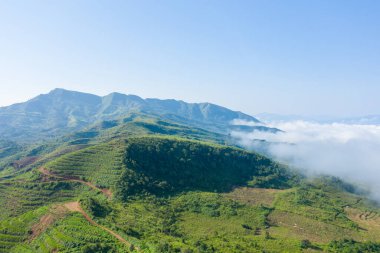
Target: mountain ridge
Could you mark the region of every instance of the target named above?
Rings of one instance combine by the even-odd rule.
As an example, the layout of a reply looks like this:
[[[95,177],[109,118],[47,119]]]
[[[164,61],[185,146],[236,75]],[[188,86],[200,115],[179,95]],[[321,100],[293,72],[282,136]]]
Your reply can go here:
[[[19,103],[4,107],[0,107],[0,122],[4,122],[0,127],[0,135],[6,138],[25,139],[34,139],[54,137],[71,131],[75,131],[83,129],[94,123],[105,120],[113,120],[132,112],[146,113],[198,127],[202,127],[208,130],[226,133],[231,121],[235,119],[240,119],[248,121],[259,122],[256,118],[247,114],[210,103],[188,103],[180,100],[168,99],[161,100],[161,99],[150,98],[144,99],[135,95],[127,95],[115,92],[104,96],[99,96],[87,93],[72,91],[58,88],[51,91],[47,94],[41,94],[23,103]]]

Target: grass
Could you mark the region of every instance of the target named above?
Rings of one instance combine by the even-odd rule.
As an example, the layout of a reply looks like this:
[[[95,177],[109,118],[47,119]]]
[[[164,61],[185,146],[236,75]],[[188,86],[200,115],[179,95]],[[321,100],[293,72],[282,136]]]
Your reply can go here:
[[[345,228],[354,229],[359,229],[356,223],[351,221],[344,212],[344,207],[358,203],[357,202],[360,197],[354,197],[347,194],[342,194],[342,192],[336,192],[332,190],[327,190],[324,188],[318,188],[310,184],[295,188],[289,191],[284,192],[277,195],[274,205],[276,209],[297,214],[303,216]]]
[[[359,228],[360,235],[356,239],[362,241],[367,240],[376,241],[380,241],[380,215],[379,210],[370,209],[366,208],[362,209],[358,208],[346,207],[345,212],[350,219],[358,224]]]
[[[257,188],[241,187],[237,187],[239,188],[236,188],[232,191],[224,195],[226,196],[226,197],[239,202],[249,205],[255,206],[262,205],[268,207],[273,207],[274,202],[277,194],[286,191],[286,190],[273,189]]]
[[[330,242],[331,240],[335,240],[347,238],[356,238],[359,236],[359,232],[355,230],[344,228],[325,222],[313,219],[293,213],[278,210],[274,210],[269,216],[268,218],[270,226],[270,234],[276,237],[284,239],[291,238],[297,240],[302,240],[307,239],[314,243],[321,243],[321,244]]]

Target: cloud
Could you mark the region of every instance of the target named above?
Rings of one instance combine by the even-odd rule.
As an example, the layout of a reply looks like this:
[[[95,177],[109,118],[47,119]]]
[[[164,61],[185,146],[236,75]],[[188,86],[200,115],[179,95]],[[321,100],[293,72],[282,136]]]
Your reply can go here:
[[[235,119],[230,122],[231,125],[238,125],[253,126],[253,127],[256,126],[265,126],[265,124],[261,122],[248,121],[243,119]]]
[[[323,174],[337,176],[351,182],[367,187],[372,193],[377,200],[380,200],[380,125],[352,125],[336,123],[328,124],[313,123],[305,121],[292,121],[290,122],[273,123],[269,126],[277,128],[285,131],[276,133],[254,131],[250,133],[234,132],[230,133],[240,142],[240,144],[250,148],[257,149],[258,145],[254,140],[265,140],[272,143],[268,145],[266,152],[275,159],[305,171],[308,175]]]

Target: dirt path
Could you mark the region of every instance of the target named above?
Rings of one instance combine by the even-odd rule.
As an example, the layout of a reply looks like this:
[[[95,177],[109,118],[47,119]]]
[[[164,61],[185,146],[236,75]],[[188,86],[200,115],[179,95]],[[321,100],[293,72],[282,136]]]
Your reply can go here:
[[[100,188],[89,182],[81,180],[76,178],[61,176],[54,174],[50,171],[43,167],[40,167],[38,170],[43,174],[46,176],[65,180],[66,181],[74,182],[78,182],[86,185],[93,189],[100,191],[107,197],[110,198],[112,197],[112,192],[108,189],[104,188]]]
[[[63,205],[56,205],[52,207],[51,208],[48,213],[44,215],[40,218],[39,222],[32,226],[30,238],[29,236],[29,242],[35,239],[57,220],[62,218],[65,216],[68,211]]]
[[[118,234],[115,232],[101,225],[100,225],[93,220],[91,218],[81,207],[79,202],[69,202],[63,205],[70,211],[74,212],[78,212],[82,214],[86,219],[88,221],[93,225],[98,227],[112,235],[116,238],[121,242],[127,245],[127,246],[131,246],[131,243],[126,240]],[[136,247],[135,248],[136,250],[140,250]]]
[[[82,214],[88,222],[93,225],[98,227],[107,232],[129,247],[133,245],[115,232],[97,223],[81,208],[80,204],[77,200],[76,202],[69,202],[64,204],[63,207],[72,212],[78,212]],[[78,182],[86,185],[96,190],[101,191],[104,195],[108,197],[112,197],[112,192],[108,189],[102,189],[88,182],[74,178],[55,175],[45,168],[40,166],[39,170],[43,175],[56,178],[66,180],[64,181]],[[133,246],[134,250],[140,251],[139,247]],[[41,222],[48,226],[52,222]],[[50,216],[45,218],[44,217],[44,221],[46,219],[50,221]]]

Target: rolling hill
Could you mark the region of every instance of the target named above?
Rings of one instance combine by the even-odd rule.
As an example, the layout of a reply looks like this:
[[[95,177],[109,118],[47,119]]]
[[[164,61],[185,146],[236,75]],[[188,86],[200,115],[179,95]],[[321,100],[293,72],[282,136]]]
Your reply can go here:
[[[23,143],[17,140],[8,140],[12,134],[0,136],[5,140],[0,142],[0,252],[66,252],[163,252],[199,253],[220,252],[380,252],[380,209],[378,204],[368,199],[364,193],[359,194],[354,186],[332,177],[307,178],[299,172],[257,153],[247,151],[236,146],[222,127],[227,127],[232,117],[249,117],[230,111],[209,109],[201,111],[202,105],[190,105],[175,101],[144,100],[119,94],[115,94],[102,98],[87,94],[58,90],[36,99],[31,105],[20,104],[9,109],[9,124],[25,124],[25,120],[30,120],[31,127],[50,122],[55,130],[44,132],[25,126],[25,136],[36,133],[38,141]],[[24,131],[16,126],[14,131]],[[46,108],[46,100],[50,107]],[[149,108],[155,108],[153,113]]]

